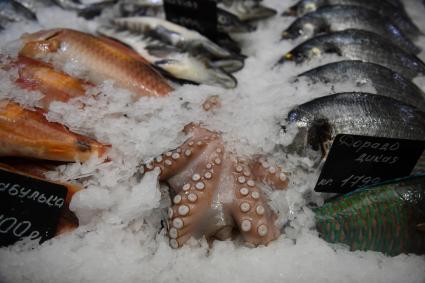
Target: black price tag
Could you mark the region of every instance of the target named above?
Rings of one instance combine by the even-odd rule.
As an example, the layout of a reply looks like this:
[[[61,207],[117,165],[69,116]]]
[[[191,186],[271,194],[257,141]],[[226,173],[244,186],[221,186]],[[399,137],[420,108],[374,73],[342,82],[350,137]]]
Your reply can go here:
[[[315,188],[316,192],[342,193],[346,193],[362,187],[401,177],[408,176],[415,166],[425,147],[425,141],[419,141],[387,138],[347,135],[342,134],[337,136],[334,141]]]
[[[164,7],[166,15],[166,19],[177,24],[199,32],[211,39],[214,40],[217,34],[217,9],[215,0],[164,0]]]
[[[42,242],[53,237],[56,231],[61,210],[64,204],[68,189],[64,186],[17,174],[0,169],[0,246],[5,246],[10,245],[26,237],[34,240],[38,239]]]

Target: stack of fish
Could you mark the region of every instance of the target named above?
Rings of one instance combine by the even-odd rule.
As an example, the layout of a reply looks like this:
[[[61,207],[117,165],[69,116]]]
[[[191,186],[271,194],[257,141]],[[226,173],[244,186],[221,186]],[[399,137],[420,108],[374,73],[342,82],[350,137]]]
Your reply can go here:
[[[290,61],[298,64],[320,58],[330,53],[341,57],[339,61],[320,66],[298,75],[295,81],[303,79],[312,84],[320,83],[333,85],[346,82],[353,82],[359,85],[369,84],[375,88],[376,93],[352,92],[338,93],[318,98],[298,106],[288,113],[288,122],[297,126],[298,132],[293,143],[289,149],[303,155],[312,153],[321,159],[325,159],[334,138],[339,134],[348,134],[418,140],[425,140],[425,93],[411,81],[416,76],[425,74],[425,65],[416,55],[421,51],[413,42],[421,33],[407,15],[402,4],[397,0],[302,0],[283,14],[287,16],[299,16],[282,34],[283,39],[297,39],[301,38],[306,40],[282,57],[279,63]],[[423,254],[425,246],[424,224],[425,220],[424,205],[425,178],[422,176],[399,180],[365,189],[360,189],[347,195],[341,196],[316,209],[316,227],[322,238],[331,243],[344,243],[354,250],[372,250],[384,252],[390,255],[405,253]]]
[[[228,33],[249,32],[255,30],[255,22],[275,15],[276,11],[260,4],[260,0],[217,0],[217,27],[218,33],[213,41],[195,31],[190,30],[165,20],[165,14],[162,0],[125,0],[121,1],[111,0],[43,0],[39,1],[29,0],[7,0],[0,3],[0,28],[10,22],[26,20],[36,20],[36,13],[39,8],[53,5],[57,5],[64,9],[76,11],[81,17],[90,18],[101,15],[100,20],[105,20],[109,23],[98,28],[98,32],[103,35],[126,44],[135,50],[166,76],[177,81],[211,85],[234,89],[237,85],[237,81],[232,74],[243,68],[245,56],[239,54],[241,50],[237,42],[232,39]]]
[[[322,150],[322,156],[326,156],[327,151],[335,136],[342,133],[351,134],[420,140],[425,140],[425,95],[411,80],[418,75],[425,74],[425,64],[415,55],[421,51],[413,42],[421,33],[405,12],[403,5],[397,0],[329,0],[325,1],[311,0],[302,0],[285,12],[286,16],[299,16],[282,34],[283,39],[296,39],[300,38],[307,39],[282,57],[279,63],[290,61],[298,64],[316,59],[331,53],[341,57],[340,61],[321,66],[298,75],[297,78],[303,78],[314,84],[319,83],[334,84],[354,81],[358,85],[371,84],[376,90],[376,94],[352,92],[335,94],[313,100],[297,107],[290,112],[288,117],[289,123],[295,123],[300,130],[294,144],[298,153]]]
[[[102,26],[98,29],[99,33],[119,41],[131,47],[144,57],[153,65],[170,77],[189,82],[219,86],[227,88],[233,88],[237,87],[237,81],[231,74],[240,70],[243,66],[244,56],[240,54],[240,47],[227,33],[249,32],[255,30],[254,22],[274,15],[276,11],[261,5],[258,0],[223,0],[217,2],[217,23],[218,34],[215,39],[217,44],[201,34],[170,22],[166,21],[162,1],[154,0],[128,0],[122,2],[119,7],[121,18],[115,18],[106,25]]]

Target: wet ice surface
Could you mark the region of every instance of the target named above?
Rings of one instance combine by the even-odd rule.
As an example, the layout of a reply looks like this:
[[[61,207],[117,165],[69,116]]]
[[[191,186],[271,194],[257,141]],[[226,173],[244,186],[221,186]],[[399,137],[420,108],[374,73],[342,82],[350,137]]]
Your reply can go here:
[[[346,247],[330,245],[319,238],[314,230],[313,215],[307,204],[322,204],[325,196],[312,192],[318,173],[300,168],[307,168],[311,161],[284,154],[275,145],[290,142],[290,134],[282,135],[280,125],[293,106],[332,92],[353,90],[353,83],[335,86],[332,90],[329,86],[309,86],[304,83],[289,84],[295,74],[330,61],[338,60],[334,57],[301,66],[289,64],[279,68],[271,68],[281,55],[293,47],[295,43],[279,41],[280,33],[293,20],[278,16],[261,24],[256,32],[238,37],[244,48],[243,52],[249,56],[242,71],[236,74],[239,84],[235,91],[206,86],[181,86],[167,98],[143,98],[134,103],[129,92],[114,88],[112,82],[106,82],[91,91],[102,96],[78,98],[69,104],[53,103],[48,114],[48,120],[64,123],[72,129],[112,145],[109,164],[95,159],[83,164],[73,164],[61,167],[48,175],[53,178],[63,180],[76,180],[86,188],[75,196],[71,204],[80,221],[80,227],[73,233],[55,238],[38,247],[28,243],[0,249],[0,282],[266,282],[425,282],[425,257],[401,255],[391,258],[375,252],[350,252]],[[284,227],[285,234],[266,247],[252,249],[231,241],[217,242],[209,249],[205,240],[190,242],[177,251],[169,247],[166,232],[160,225],[162,209],[168,205],[161,197],[154,173],[147,174],[139,184],[133,177],[141,160],[155,156],[180,144],[187,138],[181,131],[184,125],[194,121],[199,122],[211,129],[221,131],[228,146],[241,154],[263,153],[273,156],[285,165],[293,174],[289,188],[285,192],[271,192],[271,205],[279,214],[278,224]],[[22,32],[61,26],[87,31],[94,31],[97,23],[84,21],[70,12],[49,9],[40,12],[41,25],[16,24],[0,35],[1,43],[17,38]],[[14,97],[26,105],[36,105],[40,95],[35,93],[25,96],[6,81],[5,76],[13,75],[13,71],[7,74],[1,73],[0,97]],[[201,104],[209,95],[220,95],[223,107],[209,114],[202,110]],[[424,8],[413,0],[408,2],[408,10],[424,30]],[[264,4],[275,8],[280,12],[295,1],[265,0]],[[414,81],[423,86],[425,79],[418,78]],[[373,92],[373,87],[365,86],[361,90]],[[418,40],[425,49],[425,38]],[[82,102],[87,106],[83,109],[79,108]],[[425,59],[425,51],[420,56]]]

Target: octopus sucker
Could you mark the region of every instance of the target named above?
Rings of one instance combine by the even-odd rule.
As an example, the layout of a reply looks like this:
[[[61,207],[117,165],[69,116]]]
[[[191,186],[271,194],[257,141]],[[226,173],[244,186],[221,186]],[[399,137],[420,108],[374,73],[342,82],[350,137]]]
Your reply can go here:
[[[54,63],[57,65],[64,64],[68,61],[72,61],[76,62],[84,69],[85,79],[94,84],[99,84],[106,80],[114,80],[119,87],[125,88],[133,92],[138,96],[166,96],[172,89],[163,77],[147,63],[145,59],[125,46],[107,39],[98,37],[71,29],[54,29],[41,31],[31,34],[26,34],[22,36],[23,46],[20,51],[19,55],[48,63]]]
[[[185,127],[184,132],[192,135],[189,139],[176,149],[165,153],[143,164],[140,172],[144,173],[159,168],[161,172],[158,178],[160,182],[168,183],[173,204],[168,211],[168,233],[171,247],[179,248],[191,237],[197,238],[205,236],[209,242],[215,239],[225,240],[233,237],[234,232],[238,230],[244,242],[251,246],[266,245],[280,235],[280,229],[275,225],[276,215],[269,205],[266,195],[261,190],[261,185],[266,185],[273,189],[285,189],[288,183],[288,179],[282,167],[270,161],[276,169],[270,171],[263,167],[258,157],[250,158],[242,157],[226,149],[221,135],[194,124]]]
[[[93,156],[101,156],[105,153],[109,146],[100,143],[90,138],[71,132],[64,126],[58,123],[49,122],[45,117],[43,110],[28,110],[13,102],[4,100],[0,102],[0,156],[9,156],[31,158],[49,160],[70,162],[75,161],[86,161]]]

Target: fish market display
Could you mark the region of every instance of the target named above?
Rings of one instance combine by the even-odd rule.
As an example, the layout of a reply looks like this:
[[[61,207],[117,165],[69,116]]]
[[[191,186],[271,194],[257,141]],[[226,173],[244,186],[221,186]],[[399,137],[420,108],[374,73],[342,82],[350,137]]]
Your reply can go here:
[[[297,107],[288,113],[288,119],[289,123],[293,123],[298,127],[299,131],[294,141],[295,150],[302,152],[311,147],[313,150],[317,151],[321,149],[325,154],[330,143],[337,134],[347,134],[369,136],[419,140],[424,140],[425,134],[425,113],[414,107],[384,96],[361,93],[340,93],[332,95],[318,98]]]
[[[336,5],[334,6],[328,6],[321,8],[314,12],[306,14],[293,22],[289,28],[282,33],[282,37],[292,39],[302,36],[304,38],[310,38],[321,33],[326,33],[351,29],[366,30],[377,34],[389,40],[407,52],[412,53],[419,53],[420,51],[410,40],[408,37],[404,36],[402,31],[394,24],[374,11],[357,6],[348,6]]]
[[[30,58],[64,66],[66,62],[74,61],[78,62],[84,73],[84,79],[96,84],[108,79],[116,82],[118,86],[129,89],[139,96],[166,96],[172,89],[168,84],[163,77],[150,67],[146,60],[127,48],[117,43],[106,41],[91,35],[68,29],[52,29],[24,35],[22,38],[24,45],[20,51],[20,55]]]
[[[297,63],[301,63],[311,59],[323,56],[325,54],[336,54],[351,60],[361,60],[367,62],[379,64],[399,73],[404,76],[410,79],[420,74],[425,74],[425,63],[412,54],[407,53],[395,45],[380,36],[370,32],[359,30],[347,30],[323,35],[313,38],[304,42],[283,56],[279,62],[280,63],[287,61],[294,61]]]
[[[41,110],[27,110],[15,103],[6,101],[2,101],[0,105],[0,156],[5,156],[24,157],[42,159],[60,161],[86,161],[93,156],[101,156],[105,153],[107,146],[87,137],[73,133],[60,124],[47,121]]]
[[[425,254],[425,176],[420,176],[386,183],[365,189],[361,189],[347,195],[339,197],[314,210],[317,230],[322,238],[331,243],[343,243],[349,246],[351,250],[369,250],[380,251],[392,256],[404,253]]]
[[[314,83],[323,83],[330,84],[341,83],[351,81],[355,82],[359,86],[370,83],[376,90],[377,94],[387,96],[411,105],[423,110],[425,109],[425,94],[419,87],[401,75],[387,68],[376,64],[353,60],[346,60],[324,65],[305,72],[297,76],[300,78],[308,78],[308,81]]]
[[[363,7],[375,11],[394,22],[405,34],[414,37],[422,33],[416,25],[412,21],[406,13],[402,4],[393,1],[383,0],[312,0],[301,0],[286,11],[283,15],[294,16],[301,16],[307,13],[315,11],[319,8],[324,6],[343,5],[349,5]]]
[[[133,17],[131,18],[120,18],[112,21],[112,26],[104,26],[99,28],[98,32],[104,35],[115,39],[122,42],[131,47],[154,65],[162,69],[177,78],[198,83],[204,83],[214,85],[220,85],[229,88],[235,87],[237,82],[229,73],[239,71],[243,66],[243,62],[241,58],[222,48],[197,32],[192,31],[164,20],[148,17]]]
[[[32,13],[14,20],[0,21],[0,135],[0,169],[66,186],[68,193],[55,238],[39,244],[26,239],[0,249],[0,282],[218,282],[394,282],[417,283],[425,279],[424,177],[398,180],[335,197],[315,190],[322,182],[333,182],[352,160],[336,153],[334,170],[321,170],[337,134],[349,134],[390,138],[407,139],[416,146],[403,152],[403,162],[393,163],[390,170],[377,170],[372,166],[361,166],[364,175],[385,175],[411,168],[425,139],[424,38],[421,33],[425,26],[422,1],[383,0],[303,0],[288,10],[296,1],[282,0],[208,0],[209,4],[217,3],[217,32],[203,34],[170,22],[166,18],[191,27],[203,21],[196,15],[166,15],[162,0],[8,0],[15,16],[23,7]],[[202,5],[203,0],[183,1],[166,0],[172,4]],[[423,172],[424,154],[419,162],[412,173]],[[299,18],[270,17],[285,11]],[[0,235],[4,230],[4,214],[0,204]]]
[[[199,237],[204,235],[209,239],[216,239],[225,240],[231,238],[233,229],[239,230],[244,242],[253,246],[264,245],[280,236],[279,230],[274,223],[276,216],[267,203],[266,197],[261,190],[261,182],[275,189],[283,189],[287,187],[288,179],[282,168],[269,163],[265,159],[257,160],[251,160],[236,155],[225,149],[222,138],[216,133],[192,124],[185,127],[185,132],[191,132],[192,137],[176,149],[165,153],[148,162],[141,167],[142,174],[152,170],[158,170],[160,181],[168,183],[174,196],[172,208],[169,208],[168,217],[169,217],[168,232],[171,247],[176,248],[180,247],[192,236]]]

